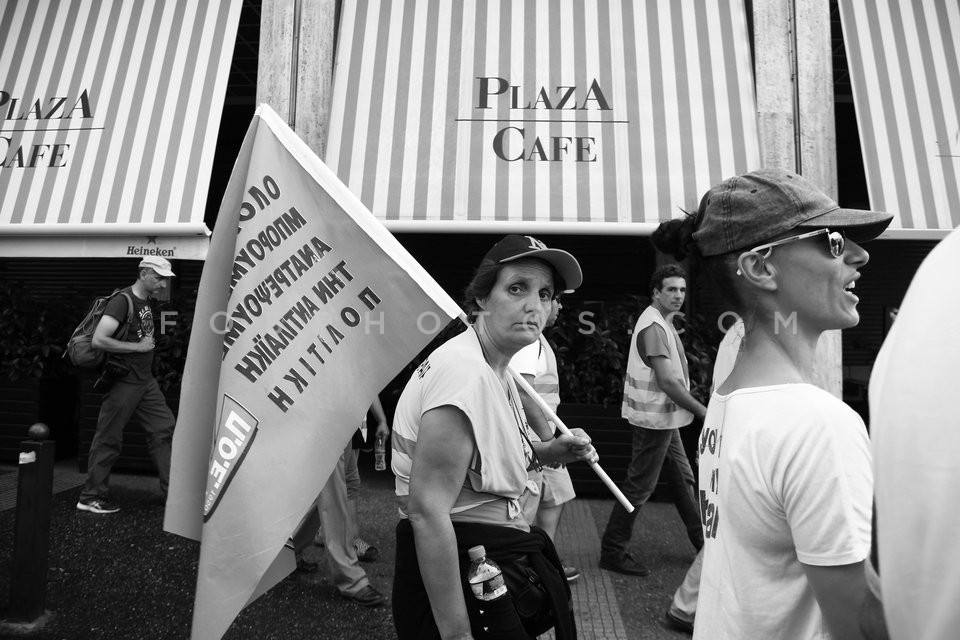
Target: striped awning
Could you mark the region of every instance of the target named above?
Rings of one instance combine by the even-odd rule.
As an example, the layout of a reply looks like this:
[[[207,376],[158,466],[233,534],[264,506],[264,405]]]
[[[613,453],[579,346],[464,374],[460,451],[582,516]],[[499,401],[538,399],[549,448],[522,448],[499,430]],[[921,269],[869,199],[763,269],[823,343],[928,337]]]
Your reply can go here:
[[[721,179],[759,166],[759,148],[748,31],[743,0],[513,0],[357,0],[343,5],[326,162],[356,195],[393,230],[507,230],[614,233],[651,231],[659,222],[696,208],[703,192]]]
[[[956,0],[839,0],[839,6],[858,122],[871,207],[897,214],[887,237],[939,238],[960,224],[960,3]]]
[[[191,0],[11,0],[0,5],[0,256],[115,256],[162,255],[172,258],[204,258],[210,235],[203,221],[212,163],[242,1],[198,2]]]

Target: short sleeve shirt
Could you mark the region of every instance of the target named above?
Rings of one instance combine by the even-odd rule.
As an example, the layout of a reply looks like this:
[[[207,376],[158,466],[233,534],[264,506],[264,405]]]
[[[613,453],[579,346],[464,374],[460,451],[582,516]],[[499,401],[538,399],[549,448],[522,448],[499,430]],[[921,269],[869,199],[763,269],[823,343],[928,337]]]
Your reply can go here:
[[[825,391],[806,383],[741,389],[724,396],[713,394],[700,438],[699,494],[705,541],[695,639],[755,638],[794,640],[830,638],[801,563],[818,566],[837,566],[865,560],[871,545],[872,477],[869,444],[864,423],[854,411]]]
[[[153,336],[155,328],[153,316],[149,301],[138,297],[133,292],[132,287],[126,287],[121,291],[128,294],[133,302],[134,310],[129,327],[123,341],[137,344],[144,336]],[[123,361],[130,366],[131,372],[124,380],[128,382],[144,382],[152,378],[152,365],[154,357],[154,351],[142,353],[132,353],[122,354]],[[109,316],[117,320],[121,327],[127,322],[128,317],[127,298],[119,293],[109,300],[104,310],[104,316]]]
[[[538,371],[542,347],[540,341],[538,340],[518,351],[510,361],[510,366],[520,374],[535,377]]]
[[[467,472],[467,482],[454,508],[453,514],[470,509],[475,511],[483,503],[503,498],[506,502],[502,524],[526,529],[528,524],[519,510],[529,497],[524,494],[538,486],[526,469],[532,458],[531,431],[522,416],[522,406],[518,406],[519,397],[509,402],[497,375],[485,362],[475,331],[469,329],[435,350],[413,374],[400,397],[394,417],[393,446],[393,469],[396,479],[396,493],[402,499],[409,494],[410,475],[422,416],[429,410],[443,406],[454,406],[466,415],[472,427],[477,452]]]
[[[955,279],[960,270],[960,230],[955,230],[930,253],[916,273],[873,368],[869,388],[871,429],[876,477],[877,539],[885,618],[892,638],[931,640],[957,637],[960,626],[960,547],[957,536],[960,531],[960,511],[955,507],[960,483],[960,403],[957,396],[957,367],[960,362],[960,337],[956,330],[956,319],[960,314],[960,292]]]
[[[656,324],[652,324],[641,331],[640,338],[637,343],[638,353],[645,366],[652,367],[651,358],[661,356],[670,358],[670,350],[667,341],[668,337],[663,328]],[[672,332],[678,346],[678,350],[682,352],[683,348],[678,332],[671,327]],[[689,380],[688,366],[685,358],[680,358],[685,378]]]

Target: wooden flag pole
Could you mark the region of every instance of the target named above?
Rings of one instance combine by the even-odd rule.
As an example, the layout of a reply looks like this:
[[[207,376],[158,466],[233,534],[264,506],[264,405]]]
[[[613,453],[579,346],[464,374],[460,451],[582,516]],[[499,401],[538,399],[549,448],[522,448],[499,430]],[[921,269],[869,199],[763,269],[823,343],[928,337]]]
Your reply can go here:
[[[509,372],[521,388],[534,400],[550,421],[552,421],[563,434],[571,434],[570,430],[542,398],[524,378],[511,367],[507,367]],[[632,513],[634,508],[627,498],[597,462],[593,461],[588,463],[597,475],[611,491],[628,513]]]

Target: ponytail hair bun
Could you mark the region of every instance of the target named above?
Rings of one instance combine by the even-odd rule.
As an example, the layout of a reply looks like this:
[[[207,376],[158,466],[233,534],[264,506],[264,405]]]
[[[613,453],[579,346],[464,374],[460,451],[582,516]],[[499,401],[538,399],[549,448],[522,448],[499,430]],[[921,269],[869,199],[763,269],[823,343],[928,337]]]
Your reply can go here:
[[[660,224],[651,236],[651,241],[655,248],[663,253],[674,256],[678,261],[682,261],[689,255],[700,255],[693,237],[696,225],[696,216],[685,213],[683,217],[670,220]]]

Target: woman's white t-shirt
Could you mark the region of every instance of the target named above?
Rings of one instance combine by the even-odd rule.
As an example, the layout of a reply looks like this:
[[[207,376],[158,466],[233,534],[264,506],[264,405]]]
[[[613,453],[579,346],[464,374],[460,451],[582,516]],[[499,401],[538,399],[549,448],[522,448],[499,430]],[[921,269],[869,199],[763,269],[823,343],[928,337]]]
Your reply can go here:
[[[505,393],[499,377],[486,362],[476,332],[471,328],[438,347],[414,372],[401,395],[395,412],[392,439],[392,464],[401,517],[407,517],[406,509],[410,488],[410,479],[423,414],[436,407],[451,406],[462,411],[470,422],[475,448],[465,481],[451,513],[451,520],[493,524],[529,530],[529,523],[525,516],[535,513],[539,492],[539,471],[527,469],[533,458],[531,439],[532,432],[525,420],[518,393],[511,383],[509,396]]]
[[[855,563],[867,558],[871,542],[872,476],[868,438],[862,420],[852,409],[825,391],[807,383],[741,389],[727,395],[713,394],[700,438],[700,504],[705,536],[704,561],[694,637],[698,639],[795,640],[830,637],[801,564],[831,566]]]

